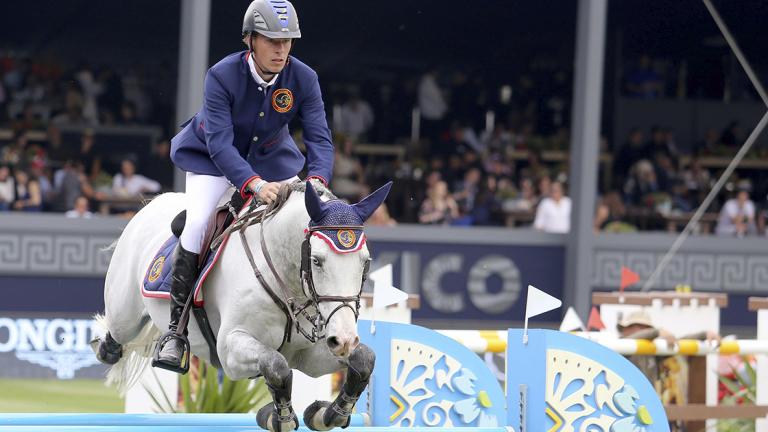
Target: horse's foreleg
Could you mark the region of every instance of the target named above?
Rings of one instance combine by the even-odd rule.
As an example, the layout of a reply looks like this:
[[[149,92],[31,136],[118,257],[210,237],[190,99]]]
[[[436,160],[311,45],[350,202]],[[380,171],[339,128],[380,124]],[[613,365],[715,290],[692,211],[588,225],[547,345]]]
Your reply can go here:
[[[219,349],[219,355],[228,376],[233,379],[251,378],[260,375],[264,377],[274,402],[260,409],[257,415],[257,422],[260,427],[275,432],[283,432],[297,429],[299,424],[298,419],[292,408],[291,402],[292,372],[285,357],[276,350],[264,345],[247,333],[241,330],[235,330],[227,334],[225,349]]]
[[[304,422],[312,430],[324,431],[337,427],[346,428],[349,424],[352,411],[358,399],[367,386],[375,364],[375,353],[367,346],[361,343],[352,353],[347,362],[347,368],[346,379],[342,389],[337,398],[331,403],[324,401],[316,401],[304,411]]]

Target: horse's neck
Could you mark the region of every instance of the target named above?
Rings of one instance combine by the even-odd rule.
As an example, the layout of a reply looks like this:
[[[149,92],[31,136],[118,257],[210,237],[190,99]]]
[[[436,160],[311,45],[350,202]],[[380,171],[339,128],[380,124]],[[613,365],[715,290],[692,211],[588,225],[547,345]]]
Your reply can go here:
[[[259,227],[263,230],[264,240],[273,266],[292,294],[296,297],[303,297],[299,275],[301,259],[301,243],[303,239],[303,232],[308,223],[308,217],[302,204],[290,199],[280,211]],[[260,230],[249,230],[249,244],[256,245],[257,250],[261,248]],[[271,275],[271,269],[263,273]]]

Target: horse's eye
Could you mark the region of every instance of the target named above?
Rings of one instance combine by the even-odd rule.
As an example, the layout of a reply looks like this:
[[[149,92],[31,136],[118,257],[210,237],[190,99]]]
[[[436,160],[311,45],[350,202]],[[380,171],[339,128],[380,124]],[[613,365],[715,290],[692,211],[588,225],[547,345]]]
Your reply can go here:
[[[312,264],[319,267],[321,264],[320,260],[316,257],[313,256],[311,259],[312,260]]]

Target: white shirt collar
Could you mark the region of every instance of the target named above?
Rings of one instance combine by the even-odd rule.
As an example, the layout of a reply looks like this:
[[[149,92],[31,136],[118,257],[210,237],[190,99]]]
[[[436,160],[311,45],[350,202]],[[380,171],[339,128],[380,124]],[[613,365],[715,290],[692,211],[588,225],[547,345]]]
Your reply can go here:
[[[254,79],[258,85],[265,88],[275,84],[279,74],[275,74],[271,80],[267,82],[258,74],[256,70],[256,66],[252,56],[249,52],[248,56],[248,63],[251,74]]]

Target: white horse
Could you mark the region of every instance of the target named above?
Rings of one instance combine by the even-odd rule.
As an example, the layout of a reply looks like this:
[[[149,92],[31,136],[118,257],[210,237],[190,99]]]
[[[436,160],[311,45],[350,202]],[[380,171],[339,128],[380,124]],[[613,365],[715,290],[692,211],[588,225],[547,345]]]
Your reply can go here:
[[[242,232],[233,231],[218,261],[205,282],[205,308],[217,343],[216,352],[224,371],[232,380],[264,376],[275,402],[259,410],[257,418],[259,426],[271,430],[292,430],[299,424],[290,404],[292,368],[315,378],[347,367],[347,378],[342,391],[333,403],[318,400],[303,413],[307,426],[315,430],[325,430],[348,424],[350,411],[367,384],[374,365],[375,355],[367,346],[359,343],[356,327],[360,293],[370,258],[362,230],[363,223],[384,200],[390,189],[391,182],[353,206],[334,199],[326,189],[320,187],[320,197],[309,182],[283,186],[291,189],[290,194],[277,212],[260,224],[246,225]],[[139,288],[157,250],[171,235],[171,222],[191,197],[178,193],[166,193],[153,200],[129,222],[116,244],[105,281],[105,315],[99,319],[109,333],[98,342],[97,357],[105,363],[113,364],[109,378],[125,387],[134,383],[146,364],[154,341],[170,320],[168,300],[143,297]],[[293,313],[299,325],[286,328],[290,315],[283,311],[259,282],[247,254],[245,244],[251,250],[255,265],[269,286],[281,297],[280,278],[294,301]],[[192,354],[210,361],[209,348],[195,320],[189,322],[189,338]],[[261,248],[262,240],[271,257],[273,272]],[[246,208],[240,214],[243,221],[254,208]],[[333,234],[343,243],[341,250],[334,241]],[[301,305],[308,306],[302,313]]]

